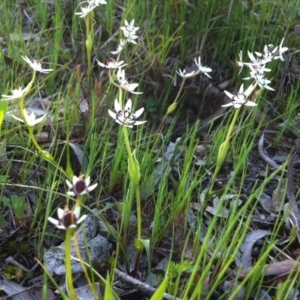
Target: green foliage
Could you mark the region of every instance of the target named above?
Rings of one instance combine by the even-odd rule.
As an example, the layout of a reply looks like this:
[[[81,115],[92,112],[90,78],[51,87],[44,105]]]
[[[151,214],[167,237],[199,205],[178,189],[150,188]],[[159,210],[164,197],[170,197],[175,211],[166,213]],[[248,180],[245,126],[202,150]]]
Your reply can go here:
[[[12,209],[12,210],[17,218],[21,218],[27,215],[25,211],[27,207],[28,206],[24,196],[19,196],[15,194],[10,196],[12,197],[9,199],[3,196],[1,200],[4,205]]]
[[[239,199],[249,176],[251,154],[265,125],[264,120],[255,118],[260,111],[266,116],[272,111],[273,120],[284,124],[278,130],[275,141],[279,142],[287,134],[299,134],[299,58],[296,49],[280,69],[278,62],[272,64],[270,76],[275,93],[265,92],[260,95],[258,107],[249,114],[243,106],[234,126],[230,127],[232,115],[231,110],[213,119],[204,129],[199,121],[219,110],[223,97],[218,95],[212,100],[205,97],[208,88],[231,81],[225,89],[232,91],[240,85],[247,70],[234,67],[240,51],[247,62],[247,51],[262,51],[264,45],[278,44],[283,37],[291,50],[299,47],[299,1],[219,1],[174,1],[108,1],[107,5],[95,10],[89,20],[73,15],[79,8],[80,1],[4,1],[0,6],[2,52],[1,56],[1,92],[28,85],[30,71],[19,56],[24,55],[41,60],[44,67],[55,69],[48,75],[38,74],[23,102],[25,106],[38,96],[40,101],[44,92],[49,98],[48,121],[31,132],[13,120],[4,121],[7,111],[11,112],[16,106],[14,102],[0,101],[0,119],[1,137],[7,144],[8,167],[1,164],[0,184],[3,192],[8,190],[12,196],[2,192],[0,203],[0,228],[5,227],[7,207],[19,218],[26,216],[27,203],[21,191],[32,191],[35,197],[30,236],[36,238],[36,256],[41,255],[45,238],[59,235],[50,231],[47,219],[66,198],[65,174],[88,173],[99,183],[97,190],[83,202],[83,209],[93,213],[94,206],[101,210],[97,217],[109,225],[117,249],[111,265],[116,267],[123,258],[131,259],[126,246],[135,240],[137,251],[146,250],[148,269],[151,270],[152,254],[162,245],[177,242],[175,252],[182,257],[180,262],[170,261],[168,271],[151,299],[161,300],[165,291],[183,299],[214,298],[218,290],[230,276],[227,271],[234,268],[235,259],[247,233],[253,229],[252,218],[256,211],[259,198],[273,178],[279,178],[279,187],[285,176],[283,167],[267,175],[263,181],[253,183],[249,197],[239,207],[234,200],[228,205],[224,198],[231,192]],[[107,109],[112,109],[114,99],[119,98],[123,104],[128,97],[132,98],[137,108],[144,107],[148,124],[128,130],[128,140],[124,143],[124,134],[108,116]],[[98,67],[96,59],[103,62],[113,57],[127,62],[128,82],[138,82],[143,95],[131,95],[126,91],[120,92],[111,81],[117,82],[116,72]],[[263,274],[254,268],[245,279],[232,281],[230,292],[223,296],[232,300],[245,287],[247,300],[258,294],[263,287]],[[177,94],[181,80],[175,71],[189,67],[194,57],[200,55],[204,64],[212,67],[212,81],[206,82],[201,75],[186,81],[182,93]],[[131,44],[117,57],[111,54],[123,36],[120,26],[134,19],[140,35],[137,44]],[[279,215],[272,226],[272,238],[254,263],[262,265],[268,263],[277,238],[281,235],[284,219]],[[274,298],[283,299],[298,286],[298,275],[275,287]],[[105,285],[105,299],[113,299],[114,267],[104,281],[93,269],[91,279],[93,283],[99,280]],[[223,219],[217,215],[209,215],[206,208],[211,205],[213,194],[219,197],[216,213],[228,208],[228,217]],[[204,144],[209,146],[203,157],[204,165],[195,165],[196,147]],[[207,187],[211,188],[191,224],[191,208],[201,204],[199,198]],[[16,266],[3,271],[8,279],[20,279],[22,275]],[[82,160],[71,153],[70,143],[76,144],[83,152]],[[10,242],[7,249],[29,252],[25,245]],[[165,156],[168,147],[178,136],[173,155],[168,161]],[[48,279],[55,280],[44,270],[44,299],[47,299]],[[218,184],[218,174],[227,179],[226,185],[218,190],[211,182]],[[288,233],[290,244],[297,239],[296,226]],[[16,164],[20,179],[11,178],[11,167]],[[41,132],[49,134],[47,142],[40,142],[37,138]],[[193,259],[187,260],[184,255],[187,248],[194,254]],[[70,207],[75,202],[71,196],[65,200]],[[196,102],[196,109],[189,107],[189,101]],[[199,135],[200,129],[205,131],[204,137]],[[81,110],[86,100],[87,110]],[[167,115],[166,122],[159,123]],[[231,127],[230,136],[224,143]],[[281,74],[287,77],[282,81]],[[132,222],[138,216],[138,222]]]

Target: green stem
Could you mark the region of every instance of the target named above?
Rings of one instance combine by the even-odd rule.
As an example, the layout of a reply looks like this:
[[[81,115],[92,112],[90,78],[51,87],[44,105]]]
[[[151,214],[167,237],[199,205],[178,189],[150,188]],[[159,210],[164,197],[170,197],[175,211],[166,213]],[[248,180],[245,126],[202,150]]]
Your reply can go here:
[[[34,70],[31,81],[28,84],[25,89],[26,89],[25,93],[20,97],[18,102],[19,106],[19,109],[21,117],[23,120],[26,126],[28,127],[28,125],[25,117],[24,110],[24,102],[25,98],[29,93],[31,89],[33,84],[36,77],[36,70]]]
[[[213,186],[217,176],[222,166],[228,151],[230,138],[231,138],[234,127],[240,111],[240,107],[235,110],[234,116],[232,120],[229,128],[224,142],[220,146],[218,154],[216,167],[213,175],[208,193],[209,194],[212,192]],[[258,84],[256,81],[253,85],[251,84],[244,93],[247,99],[250,95],[251,95],[256,88]]]
[[[182,92],[186,79],[187,78],[184,78],[181,83],[181,85],[179,90],[177,94],[175,99],[171,105],[172,105],[178,102],[180,96]],[[168,113],[166,113],[163,118],[163,119],[160,124],[157,131],[156,130],[157,135],[158,137],[158,135],[162,130],[166,119],[168,115]],[[157,141],[157,138],[156,139]]]
[[[78,259],[78,260],[80,263],[82,269],[84,273],[85,277],[92,292],[94,296],[94,299],[98,299],[98,297],[95,286],[91,281],[91,280],[88,273],[87,268],[84,263],[84,261],[81,255],[78,240],[76,233],[74,236],[75,247]]]
[[[133,162],[133,156],[130,145],[128,133],[127,128],[126,126],[123,126],[123,132],[125,144],[126,148],[128,153],[129,159],[133,164],[134,160]]]
[[[66,274],[67,286],[69,293],[71,299],[73,300],[78,299],[76,293],[74,289],[72,273],[71,260],[71,239],[73,231],[72,229],[67,229],[66,231],[65,250],[65,260]]]
[[[91,75],[92,71],[91,60],[92,62],[91,57],[93,45],[93,39],[92,35],[93,31],[92,32],[93,26],[92,22],[93,18],[93,11],[91,11],[86,17],[86,42],[87,60],[88,68],[87,72],[88,78],[88,84],[92,83],[91,82]]]
[[[209,194],[212,192],[213,186],[217,176],[222,166],[228,151],[229,143],[234,127],[240,111],[240,108],[236,108],[235,111],[234,115],[229,128],[224,142],[220,146],[218,154],[216,167],[213,175],[208,193]]]
[[[28,129],[29,134],[30,138],[32,141],[38,152],[41,154],[44,152],[43,150],[38,143],[34,135],[33,131],[33,127],[28,125],[28,124],[25,123]]]
[[[153,144],[153,145],[150,152],[153,152],[157,144],[158,138],[159,140],[159,135],[161,132],[163,128],[167,117],[168,117],[169,113],[167,112],[164,116],[156,132],[155,138]],[[169,105],[169,107],[177,103],[182,92],[183,88],[185,84],[186,78],[184,78],[181,83],[180,88],[177,94],[175,99],[171,105]]]
[[[142,220],[141,219],[141,195],[140,191],[139,184],[134,184],[135,188],[136,196],[136,201],[137,213],[137,217],[138,235],[138,239],[140,240],[142,236],[141,225]]]
[[[137,237],[140,241],[141,237],[141,198],[140,194],[139,181],[135,181],[132,177],[131,179],[135,190],[136,198],[137,215],[138,237]],[[135,163],[131,149],[129,139],[127,128],[126,126],[123,126],[123,131],[124,139],[126,147],[128,154],[129,160],[130,162],[129,163],[131,167],[135,167],[136,166]],[[134,172],[134,174],[136,174],[140,171],[135,169]]]
[[[57,163],[53,157],[48,151],[44,151],[39,145],[34,135],[33,130],[33,126],[30,126],[27,122],[24,111],[25,107],[24,101],[26,96],[30,93],[31,89],[36,77],[36,70],[34,70],[33,73],[31,81],[27,84],[26,90],[22,97],[20,97],[18,102],[19,106],[20,116],[28,130],[30,138],[31,139],[39,154],[42,158],[52,163],[60,169],[62,168],[57,164]],[[63,173],[65,172],[62,169]]]

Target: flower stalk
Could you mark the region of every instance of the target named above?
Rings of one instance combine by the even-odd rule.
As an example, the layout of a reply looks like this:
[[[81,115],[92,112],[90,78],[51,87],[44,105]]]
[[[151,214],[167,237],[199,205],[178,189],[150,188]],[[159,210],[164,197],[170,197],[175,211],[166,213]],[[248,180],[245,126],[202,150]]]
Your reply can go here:
[[[82,197],[82,195],[87,193],[93,190],[97,187],[97,183],[90,186],[90,178],[88,175],[85,180],[83,175],[77,176],[73,176],[72,183],[67,180],[65,180],[70,190],[67,193],[67,195],[76,196],[76,202],[75,206],[73,210],[69,210],[67,205],[64,210],[59,207],[57,211],[58,219],[55,219],[51,217],[48,217],[48,221],[55,225],[57,228],[61,229],[66,230],[65,241],[65,256],[66,278],[66,285],[71,299],[78,299],[74,287],[73,283],[72,268],[71,259],[72,255],[71,246],[71,240],[74,233],[75,233],[74,238],[75,242],[76,252],[79,258],[81,257],[75,230],[79,224],[80,224],[85,220],[87,216],[85,215],[80,216]],[[83,267],[84,272],[87,277],[87,280],[90,285],[93,292],[95,294],[94,286],[93,287],[89,278],[85,267]]]
[[[224,107],[230,107],[232,106],[236,109],[232,120],[224,141],[221,145],[219,149],[217,159],[216,166],[211,182],[208,192],[208,194],[211,194],[215,180],[223,164],[228,151],[230,139],[232,135],[234,128],[242,106],[248,106],[252,107],[258,105],[254,102],[247,99],[251,96],[255,90],[258,85],[261,89],[265,89],[273,91],[274,89],[268,85],[272,82],[265,78],[265,72],[269,72],[272,70],[265,67],[267,63],[277,59],[284,61],[283,54],[288,48],[282,46],[284,40],[283,38],[279,46],[275,47],[272,45],[265,45],[263,53],[255,52],[256,56],[252,53],[248,51],[248,55],[251,61],[250,63],[246,63],[242,61],[242,56],[240,52],[240,61],[237,61],[237,65],[240,67],[248,67],[250,70],[250,76],[243,79],[246,80],[255,80],[244,92],[244,84],[241,85],[239,91],[234,95],[227,91],[224,91],[225,93],[232,101],[229,103],[222,105]]]
[[[46,69],[42,68],[41,63],[35,60],[31,60],[27,57],[22,57],[25,61],[33,70],[32,77],[30,81],[24,89],[21,88],[13,90],[11,96],[7,95],[2,95],[2,97],[8,99],[6,100],[18,99],[18,103],[20,115],[20,118],[13,116],[16,120],[24,123],[28,130],[29,136],[34,145],[37,150],[40,157],[55,164],[58,168],[59,167],[52,155],[48,151],[44,151],[40,146],[37,141],[33,132],[33,129],[35,125],[41,122],[46,118],[46,114],[40,118],[36,118],[34,113],[28,114],[25,108],[24,101],[25,103],[25,98],[30,92],[36,78],[36,72],[47,73],[51,72],[54,69]]]
[[[72,269],[71,262],[71,241],[73,230],[74,229],[68,229],[67,231],[66,229],[65,246],[65,260],[66,274],[67,288],[70,298],[75,300],[78,299],[78,298],[75,291],[73,283]]]
[[[136,198],[137,220],[137,238],[139,241],[142,237],[141,225],[142,221],[141,214],[141,203],[140,188],[139,184],[140,180],[140,174],[139,163],[136,158],[135,155],[134,151],[132,152],[131,150],[128,133],[126,126],[123,126],[123,132],[124,140],[126,147],[128,155],[128,169],[131,181],[132,181],[134,187]],[[141,250],[140,248],[136,250]]]

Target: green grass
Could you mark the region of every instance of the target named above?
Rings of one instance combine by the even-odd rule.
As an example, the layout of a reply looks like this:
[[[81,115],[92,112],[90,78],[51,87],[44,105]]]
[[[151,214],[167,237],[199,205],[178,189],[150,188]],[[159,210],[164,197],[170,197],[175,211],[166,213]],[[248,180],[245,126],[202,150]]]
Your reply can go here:
[[[232,1],[211,1],[111,1],[94,9],[88,22],[73,13],[80,11],[80,2],[63,0],[45,2],[33,0],[15,3],[4,1],[0,6],[0,32],[2,47],[0,58],[1,77],[0,88],[2,94],[10,96],[10,90],[26,86],[32,78],[32,70],[20,56],[41,60],[44,68],[55,69],[48,74],[38,73],[25,100],[26,107],[36,98],[49,98],[47,109],[50,119],[34,127],[34,133],[40,147],[52,155],[53,160],[46,159],[45,154],[34,147],[27,126],[11,118],[3,122],[1,129],[1,172],[0,227],[4,229],[0,236],[0,265],[4,265],[5,258],[19,252],[17,246],[11,251],[9,230],[19,230],[11,220],[17,216],[15,211],[1,199],[24,195],[30,209],[24,210],[24,232],[20,241],[31,245],[27,255],[43,263],[44,251],[59,244],[52,242],[45,247],[45,242],[54,237],[63,242],[66,232],[55,231],[48,221],[49,216],[56,218],[57,208],[67,204],[70,209],[80,200],[66,196],[67,188],[65,180],[72,180],[71,175],[87,174],[99,186],[82,200],[82,213],[93,213],[108,229],[114,252],[100,271],[90,259],[86,262],[90,281],[101,285],[102,296],[119,298],[111,287],[116,279],[115,270],[120,267],[124,260],[133,258],[128,246],[136,242],[136,256],[145,254],[144,270],[137,261],[135,266],[145,274],[150,274],[160,258],[160,249],[168,252],[169,266],[160,278],[163,291],[182,299],[233,299],[242,291],[245,299],[256,299],[263,290],[275,299],[285,299],[299,288],[299,271],[292,273],[280,283],[275,277],[273,284],[269,287],[261,267],[287,258],[297,259],[295,251],[299,242],[284,225],[287,213],[282,211],[274,213],[273,221],[267,224],[254,222],[257,217],[270,217],[270,213],[264,211],[259,200],[263,193],[271,195],[277,186],[285,186],[281,207],[287,203],[286,164],[276,170],[270,170],[257,151],[257,144],[263,130],[275,130],[266,138],[265,145],[270,156],[280,151],[288,157],[295,153],[294,145],[298,132],[299,93],[298,70],[298,29],[299,1]],[[284,36],[284,46],[289,47],[285,62],[276,61],[267,66],[273,70],[267,75],[275,92],[264,90],[257,99],[259,105],[249,111],[242,107],[229,140],[228,150],[219,168],[217,162],[220,157],[219,149],[226,138],[235,110],[230,108],[220,117],[209,123],[204,137],[199,135],[202,129],[201,122],[218,110],[223,103],[223,91],[209,99],[207,90],[229,81],[225,89],[234,94],[249,73],[246,67],[241,70],[235,66],[241,50],[245,62],[249,61],[247,52],[262,52],[264,45],[278,45]],[[238,277],[243,268],[236,265],[236,258],[247,235],[258,228],[271,231],[253,258],[253,269],[243,278]],[[145,112],[139,119],[148,122],[128,130],[128,144],[123,130],[108,114],[107,109],[114,111],[113,102],[118,98],[124,104],[131,97],[134,111],[144,106]],[[144,94],[134,95],[118,88],[109,81],[109,71],[97,65],[96,59],[104,63],[108,58],[117,58],[126,62],[125,73],[130,83],[140,83],[136,90]],[[169,106],[175,99],[182,81],[176,72],[192,65],[193,59],[200,55],[203,65],[212,68],[211,80],[202,75],[186,80],[176,108],[167,118],[166,124],[159,126]],[[111,55],[124,35],[119,28],[132,19],[139,28],[137,44],[128,44],[118,56]],[[50,275],[41,267],[35,271],[34,276],[43,275],[44,293],[43,299],[47,299],[47,287],[52,288]],[[14,114],[18,115],[18,100],[8,101],[7,112],[15,109]],[[298,170],[295,165],[294,176],[297,198],[299,183]],[[212,207],[216,197],[220,198],[215,213],[209,213],[207,208]],[[91,38],[93,45],[88,56],[86,47],[87,33]],[[141,217],[141,236],[138,232],[138,220],[132,223],[132,218],[138,217],[137,209]],[[196,150],[198,145],[205,146],[205,151],[200,158]],[[127,167],[134,149],[137,161],[131,160],[131,174]],[[203,165],[195,165],[195,156],[206,161]],[[242,202],[225,200],[228,193]],[[85,100],[88,111],[79,111]],[[225,210],[229,211],[226,218],[218,216]],[[40,133],[47,134],[46,140],[39,140]],[[174,142],[173,153],[165,153]],[[216,169],[216,182],[210,182]],[[288,240],[287,244],[280,244],[284,236]],[[161,299],[161,291],[152,298]],[[111,79],[117,83],[116,71]],[[162,280],[169,276],[169,284]],[[264,116],[270,118],[268,122],[263,120]],[[13,278],[15,271],[9,270]]]

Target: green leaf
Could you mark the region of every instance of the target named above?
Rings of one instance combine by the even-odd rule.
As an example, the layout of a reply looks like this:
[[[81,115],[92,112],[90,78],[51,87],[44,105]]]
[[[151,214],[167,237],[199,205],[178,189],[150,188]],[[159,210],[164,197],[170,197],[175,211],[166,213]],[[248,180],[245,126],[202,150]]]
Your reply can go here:
[[[0,127],[1,129],[2,124],[4,120],[8,105],[7,101],[3,100],[1,101],[0,102]]]
[[[105,289],[104,300],[114,300],[115,298],[113,294],[112,289],[111,283],[109,279],[109,275],[108,273],[107,278],[105,284]]]
[[[165,298],[163,297],[167,287],[169,278],[167,277],[165,277],[163,281],[158,288],[151,298],[151,300],[160,300]]]
[[[13,208],[12,204],[8,198],[4,197],[2,197],[1,200],[2,203],[9,208],[13,209],[11,208]]]

